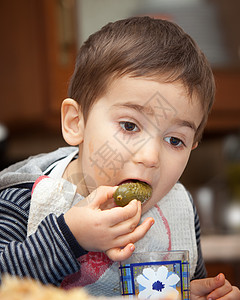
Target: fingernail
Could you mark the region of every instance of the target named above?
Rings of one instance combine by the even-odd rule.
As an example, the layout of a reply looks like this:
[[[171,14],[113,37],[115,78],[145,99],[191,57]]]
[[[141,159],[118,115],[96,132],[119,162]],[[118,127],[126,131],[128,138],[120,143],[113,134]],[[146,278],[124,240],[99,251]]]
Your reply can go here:
[[[130,248],[131,251],[133,252],[135,250],[135,246],[133,244]]]
[[[216,276],[216,280],[219,281],[221,277],[221,273]]]
[[[156,220],[152,219],[151,224],[151,226],[154,225],[155,221]]]

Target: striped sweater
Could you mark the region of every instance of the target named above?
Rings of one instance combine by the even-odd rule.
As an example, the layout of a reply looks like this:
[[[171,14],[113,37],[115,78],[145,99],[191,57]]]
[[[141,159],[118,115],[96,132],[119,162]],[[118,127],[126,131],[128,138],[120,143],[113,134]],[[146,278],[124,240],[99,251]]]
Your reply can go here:
[[[59,160],[65,157],[74,150],[70,147],[65,148],[61,148],[51,153],[30,158],[11,167],[0,173],[0,281],[3,274],[7,273],[23,277],[31,277],[40,281],[45,284],[50,283],[59,286],[65,277],[80,270],[80,265],[77,258],[87,253],[77,242],[64,220],[63,215],[57,216],[53,214],[48,215],[41,223],[35,233],[27,237],[27,227],[31,197],[31,193],[32,187],[35,181],[54,161]],[[199,219],[194,205],[190,197],[194,210],[195,218],[195,228],[198,251],[198,261],[195,273],[193,278],[202,278],[206,276],[206,272],[201,252],[200,239],[200,228]]]

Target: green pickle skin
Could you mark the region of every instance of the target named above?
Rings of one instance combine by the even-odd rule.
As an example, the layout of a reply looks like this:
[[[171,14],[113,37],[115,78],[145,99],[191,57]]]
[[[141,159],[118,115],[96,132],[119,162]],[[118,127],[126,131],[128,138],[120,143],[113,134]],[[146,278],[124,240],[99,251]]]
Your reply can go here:
[[[140,201],[141,203],[142,204],[150,198],[152,194],[152,190],[151,186],[144,182],[127,182],[129,183],[124,183],[120,185],[114,193],[113,196],[114,200],[117,205],[122,207],[126,205],[132,200],[136,199]]]

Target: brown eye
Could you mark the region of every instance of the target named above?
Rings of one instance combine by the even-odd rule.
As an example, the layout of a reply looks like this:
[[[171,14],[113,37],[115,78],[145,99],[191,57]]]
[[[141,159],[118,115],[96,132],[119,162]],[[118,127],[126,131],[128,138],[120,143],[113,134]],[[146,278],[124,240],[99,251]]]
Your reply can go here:
[[[181,140],[177,138],[173,137],[170,138],[170,143],[174,146],[179,146],[180,143],[181,145]]]
[[[120,122],[120,125],[122,128],[123,129],[126,131],[139,131],[139,130],[136,124],[132,122]]]
[[[184,146],[184,144],[179,138],[173,137],[166,137],[165,140],[166,141],[171,145],[172,145],[172,146],[177,148],[178,147]]]

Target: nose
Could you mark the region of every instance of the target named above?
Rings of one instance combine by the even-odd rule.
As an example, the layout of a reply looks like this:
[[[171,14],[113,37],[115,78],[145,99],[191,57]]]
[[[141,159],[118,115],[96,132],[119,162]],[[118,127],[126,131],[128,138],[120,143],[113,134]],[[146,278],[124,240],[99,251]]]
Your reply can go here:
[[[157,140],[153,138],[152,138],[148,140],[136,150],[133,156],[133,159],[134,163],[143,164],[145,167],[150,168],[155,168],[159,166],[160,150],[160,146]]]

